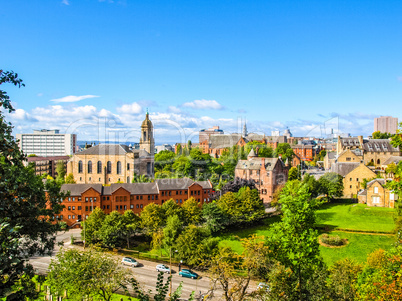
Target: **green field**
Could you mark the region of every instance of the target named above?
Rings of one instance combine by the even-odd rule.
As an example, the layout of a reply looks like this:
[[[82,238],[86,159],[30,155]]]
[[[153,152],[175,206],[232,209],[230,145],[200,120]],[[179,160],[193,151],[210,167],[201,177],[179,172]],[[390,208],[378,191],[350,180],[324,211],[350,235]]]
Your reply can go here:
[[[326,226],[332,229],[347,229],[371,232],[387,232],[391,233],[395,229],[394,220],[394,209],[389,208],[369,207],[363,204],[357,204],[332,203],[328,204],[324,204],[317,212],[317,226]]]
[[[395,241],[394,235],[375,235],[345,232],[333,231],[330,235],[338,235],[339,237],[348,239],[349,243],[345,246],[338,248],[328,248],[320,245],[320,252],[323,257],[326,264],[330,266],[335,262],[339,260],[347,257],[355,260],[361,263],[365,262],[368,254],[380,248],[385,250],[391,248]]]
[[[354,231],[367,232],[386,232],[391,233],[395,227],[393,217],[394,213],[394,209],[384,208],[368,207],[362,204],[352,204],[338,203],[336,204],[324,204],[317,212],[317,226],[326,226],[330,229],[350,229]],[[338,235],[342,238],[347,238],[349,242],[347,246],[340,248],[327,248],[320,245],[320,250],[325,262],[329,265],[340,259],[348,257],[360,262],[366,261],[367,255],[378,248],[387,249],[391,247],[395,240],[394,235],[388,235],[368,234],[337,231],[333,231],[331,234]],[[220,235],[221,240],[220,245],[231,247],[236,253],[241,253],[243,249],[239,240],[252,234],[266,237],[270,235],[270,225],[274,222],[280,221],[278,216],[273,218],[268,218],[259,225],[251,228],[236,230]]]

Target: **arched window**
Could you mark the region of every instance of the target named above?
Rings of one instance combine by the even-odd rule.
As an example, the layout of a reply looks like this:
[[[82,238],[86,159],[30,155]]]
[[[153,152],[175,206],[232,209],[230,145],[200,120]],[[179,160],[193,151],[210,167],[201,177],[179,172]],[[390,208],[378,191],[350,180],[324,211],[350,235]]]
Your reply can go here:
[[[112,173],[112,165],[110,161],[108,161],[107,164],[107,173],[110,174]]]
[[[82,173],[83,171],[83,163],[84,162],[80,161],[78,163],[78,173]]]
[[[377,160],[377,165],[381,164],[380,163],[380,159]]]
[[[146,131],[144,131],[143,134],[143,141],[146,141]]]
[[[100,174],[102,173],[102,163],[103,162],[99,161],[97,163],[97,173]]]
[[[121,163],[119,160],[117,163],[117,174],[121,174],[122,169],[121,168]]]
[[[92,161],[88,161],[87,171],[88,173],[92,173]]]

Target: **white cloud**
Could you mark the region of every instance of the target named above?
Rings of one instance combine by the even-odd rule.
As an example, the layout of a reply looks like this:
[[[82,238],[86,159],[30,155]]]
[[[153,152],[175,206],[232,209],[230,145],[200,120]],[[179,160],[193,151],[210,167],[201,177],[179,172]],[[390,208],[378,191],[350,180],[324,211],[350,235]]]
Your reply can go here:
[[[183,104],[183,107],[186,107],[194,109],[212,109],[216,110],[223,109],[223,106],[219,104],[216,100],[207,100],[201,99],[203,100],[195,100],[192,102],[187,102]]]
[[[169,106],[168,108],[168,112],[175,113],[181,113],[181,109],[175,106]]]
[[[38,121],[34,118],[28,113],[25,110],[21,109],[16,109],[14,112],[10,113],[11,118],[16,119],[14,120],[27,121]]]
[[[117,108],[117,111],[123,114],[140,114],[142,111],[142,107],[136,102],[135,102],[131,104],[125,104],[122,106]]]
[[[79,96],[69,95],[71,96],[66,96],[61,98],[55,99],[50,100],[50,101],[59,103],[62,102],[77,102],[86,99],[95,98],[100,96],[92,95],[87,95]]]
[[[61,3],[65,5],[70,5],[69,0],[62,0]]]

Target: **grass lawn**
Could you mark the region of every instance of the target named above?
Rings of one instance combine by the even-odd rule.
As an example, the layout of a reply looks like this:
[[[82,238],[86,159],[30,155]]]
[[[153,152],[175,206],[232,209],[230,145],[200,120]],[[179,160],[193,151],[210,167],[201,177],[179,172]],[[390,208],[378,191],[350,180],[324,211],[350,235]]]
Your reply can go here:
[[[325,263],[329,266],[335,262],[339,260],[347,257],[355,260],[361,263],[365,262],[367,258],[367,255],[377,249],[381,248],[385,250],[389,249],[395,241],[395,235],[376,235],[353,233],[347,232],[333,231],[330,235],[339,235],[339,237],[348,239],[349,244],[343,247],[339,248],[328,248],[320,245],[320,252],[324,259]]]
[[[347,229],[363,231],[369,231],[391,232],[395,229],[394,218],[394,209],[390,208],[370,207],[364,204],[331,203],[322,205],[320,209],[317,212],[317,225],[322,226],[327,226],[333,229]]]

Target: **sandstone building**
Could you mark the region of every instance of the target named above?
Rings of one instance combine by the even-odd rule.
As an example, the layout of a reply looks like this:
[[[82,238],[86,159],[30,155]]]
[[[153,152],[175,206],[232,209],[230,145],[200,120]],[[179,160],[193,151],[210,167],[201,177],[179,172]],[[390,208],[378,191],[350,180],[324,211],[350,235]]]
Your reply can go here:
[[[154,177],[154,159],[155,145],[153,135],[153,125],[149,118],[149,114],[147,111],[146,117],[141,126],[141,131],[140,146],[138,150],[122,144],[100,144],[89,148],[75,154],[69,161],[67,165],[67,174],[72,173],[77,184],[101,184],[124,183],[129,183],[133,180],[134,174],[139,175],[146,175],[150,177]]]

